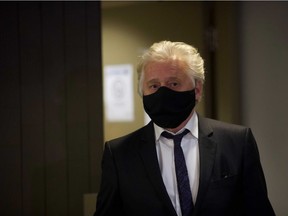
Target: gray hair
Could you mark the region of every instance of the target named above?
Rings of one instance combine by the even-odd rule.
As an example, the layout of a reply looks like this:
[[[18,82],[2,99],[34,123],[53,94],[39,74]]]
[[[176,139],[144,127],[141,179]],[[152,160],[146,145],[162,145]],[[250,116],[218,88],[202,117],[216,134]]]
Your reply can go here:
[[[199,81],[203,84],[205,80],[204,67],[204,62],[202,58],[198,52],[197,49],[192,46],[182,42],[160,41],[162,42],[155,43],[146,51],[144,53],[141,57],[137,67],[138,79],[138,90],[140,95],[143,96],[143,89],[144,71],[146,67],[149,63],[156,62],[163,62],[171,60],[181,60],[184,64],[184,69],[187,74],[191,77],[192,82]]]

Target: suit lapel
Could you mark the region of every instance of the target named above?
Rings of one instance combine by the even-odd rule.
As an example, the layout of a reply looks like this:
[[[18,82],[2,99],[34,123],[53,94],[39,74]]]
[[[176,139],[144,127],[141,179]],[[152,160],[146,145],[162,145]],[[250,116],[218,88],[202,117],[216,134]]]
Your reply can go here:
[[[144,131],[141,142],[140,141],[139,152],[140,156],[142,159],[144,166],[152,184],[157,193],[169,210],[170,213],[171,211],[171,216],[177,216],[177,215],[166,190],[164,183],[162,179],[161,173],[158,161],[155,143],[155,136],[153,124],[151,121],[145,128],[144,126]]]
[[[199,142],[200,164],[200,176],[198,193],[196,202],[195,207],[195,216],[205,197],[206,191],[211,177],[214,164],[216,149],[216,144],[213,140],[213,131],[206,120],[203,118],[198,116],[199,118]]]

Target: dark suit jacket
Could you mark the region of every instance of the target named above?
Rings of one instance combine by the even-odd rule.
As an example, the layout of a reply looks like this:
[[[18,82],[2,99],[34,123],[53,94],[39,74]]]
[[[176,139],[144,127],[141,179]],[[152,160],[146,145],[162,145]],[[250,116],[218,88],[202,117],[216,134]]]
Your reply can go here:
[[[198,194],[193,214],[193,216],[265,216],[270,216],[275,215],[268,199],[266,185],[260,161],[256,143],[250,129],[213,120],[199,117],[199,140],[200,162],[200,178]],[[151,122],[148,125],[130,134],[106,143],[102,161],[102,180],[98,197],[95,216],[177,216],[164,185],[159,168],[155,144],[154,128]]]

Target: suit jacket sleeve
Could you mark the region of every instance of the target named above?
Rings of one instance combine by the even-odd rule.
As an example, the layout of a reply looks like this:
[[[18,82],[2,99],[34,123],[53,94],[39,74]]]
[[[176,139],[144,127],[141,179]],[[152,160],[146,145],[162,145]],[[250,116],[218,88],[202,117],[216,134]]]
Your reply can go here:
[[[245,215],[253,216],[258,215],[267,216],[271,216],[275,215],[275,214],[271,205],[268,198],[266,184],[263,171],[261,166],[259,154],[256,142],[254,138],[250,129],[247,129],[246,134],[246,140],[244,148],[243,173],[243,179],[244,205],[246,210]]]
[[[124,215],[123,213],[120,196],[119,197],[118,178],[114,161],[112,152],[110,148],[108,143],[106,143],[103,155],[102,164],[102,176],[100,190],[97,197],[96,211],[94,215],[95,216],[113,216],[117,215],[120,216]]]

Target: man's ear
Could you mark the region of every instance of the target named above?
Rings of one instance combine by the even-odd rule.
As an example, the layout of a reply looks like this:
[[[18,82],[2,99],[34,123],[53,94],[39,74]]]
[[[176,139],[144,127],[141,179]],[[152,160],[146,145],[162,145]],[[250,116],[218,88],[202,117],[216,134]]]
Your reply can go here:
[[[202,97],[203,89],[203,84],[200,80],[196,80],[195,83],[195,97],[197,102],[200,102]]]

